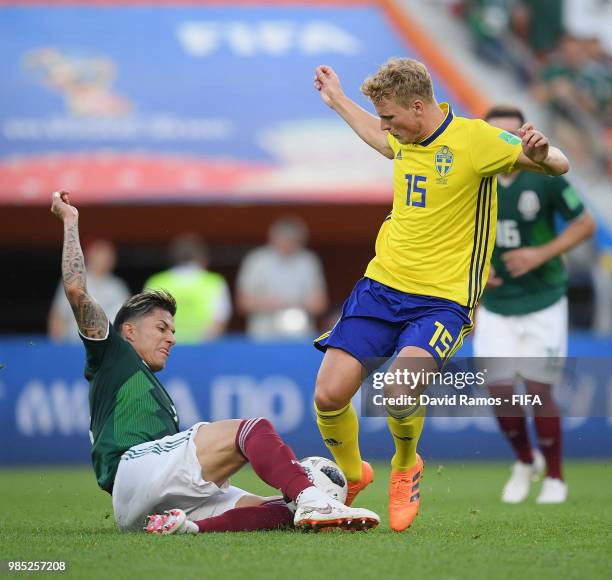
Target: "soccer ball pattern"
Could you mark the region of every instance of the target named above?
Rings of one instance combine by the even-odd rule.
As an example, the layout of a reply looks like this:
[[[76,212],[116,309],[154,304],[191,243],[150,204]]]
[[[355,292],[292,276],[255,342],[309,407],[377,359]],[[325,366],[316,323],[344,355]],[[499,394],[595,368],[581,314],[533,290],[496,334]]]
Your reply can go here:
[[[337,465],[332,461],[323,457],[312,456],[302,459],[300,463],[304,469],[310,481],[317,487],[330,496],[342,503],[346,501],[348,487],[346,477]]]

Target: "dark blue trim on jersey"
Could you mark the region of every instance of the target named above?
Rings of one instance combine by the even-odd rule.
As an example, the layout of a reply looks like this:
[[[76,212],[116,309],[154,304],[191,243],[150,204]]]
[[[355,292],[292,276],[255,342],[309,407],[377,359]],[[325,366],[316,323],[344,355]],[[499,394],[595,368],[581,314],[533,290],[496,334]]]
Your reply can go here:
[[[483,290],[482,286],[484,269],[486,264],[486,258],[488,250],[491,211],[492,191],[492,183],[493,177],[488,177],[487,181],[485,193],[486,198],[487,212],[486,222],[484,226],[484,233],[485,237],[482,258],[478,275],[478,281],[476,301],[479,300]]]
[[[427,146],[430,144],[445,131],[453,119],[454,117],[451,107],[449,103],[447,115],[444,120],[440,126],[428,137],[422,141],[416,144],[423,146]]]
[[[480,182],[476,207],[476,211],[474,231],[474,237],[473,246],[470,263],[468,289],[468,300],[467,305],[471,308],[475,303],[473,290],[473,286],[475,286],[474,273],[475,262],[477,261],[477,255],[479,251],[480,231],[482,218],[480,213],[484,214],[484,209],[482,206],[484,185],[485,187],[486,178],[482,178]]]
[[[473,247],[470,264],[468,294],[468,307],[474,307],[482,293],[482,276],[486,262],[485,260],[488,248],[492,192],[492,177],[482,178],[479,187],[475,223],[475,233]]]

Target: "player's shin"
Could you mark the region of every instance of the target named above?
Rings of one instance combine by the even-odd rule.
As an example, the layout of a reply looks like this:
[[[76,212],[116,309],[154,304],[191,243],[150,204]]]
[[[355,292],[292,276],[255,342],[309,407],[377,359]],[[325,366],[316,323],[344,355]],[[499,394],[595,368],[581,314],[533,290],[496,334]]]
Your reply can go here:
[[[359,449],[358,439],[359,427],[358,419],[355,409],[351,402],[341,409],[332,411],[321,411],[315,403],[317,422],[322,438],[349,482],[358,481],[362,478],[362,461]]]
[[[294,502],[300,493],[312,485],[290,447],[284,443],[271,423],[266,418],[255,418],[242,421],[236,435],[236,446],[250,463],[254,471],[264,482],[279,490]]]
[[[552,385],[532,381],[528,381],[526,385],[528,393],[534,396],[538,396],[542,404],[534,409],[535,416],[534,421],[540,449],[546,460],[546,477],[563,480],[562,469],[562,437],[560,411],[552,393]]]
[[[522,408],[513,405],[505,401],[511,401],[514,394],[514,385],[510,384],[502,384],[498,383],[489,387],[490,392],[493,396],[498,397],[502,400],[502,405],[495,407],[494,409],[498,423],[502,432],[512,447],[517,458],[521,463],[528,464],[532,464],[534,460],[533,452],[528,434],[525,414]]]
[[[416,452],[418,443],[425,421],[425,408],[417,404],[413,407],[402,409],[387,407],[388,418],[387,418],[389,429],[393,437],[396,451],[392,459],[392,467],[394,471],[407,471],[416,465],[417,459]]]

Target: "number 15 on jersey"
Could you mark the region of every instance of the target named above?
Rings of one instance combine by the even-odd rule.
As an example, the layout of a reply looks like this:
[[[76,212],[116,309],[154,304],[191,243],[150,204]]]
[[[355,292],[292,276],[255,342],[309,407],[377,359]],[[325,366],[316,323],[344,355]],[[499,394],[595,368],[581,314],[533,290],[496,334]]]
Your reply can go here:
[[[416,207],[426,207],[426,183],[427,177],[425,176],[409,174],[405,174],[407,184],[406,205]]]

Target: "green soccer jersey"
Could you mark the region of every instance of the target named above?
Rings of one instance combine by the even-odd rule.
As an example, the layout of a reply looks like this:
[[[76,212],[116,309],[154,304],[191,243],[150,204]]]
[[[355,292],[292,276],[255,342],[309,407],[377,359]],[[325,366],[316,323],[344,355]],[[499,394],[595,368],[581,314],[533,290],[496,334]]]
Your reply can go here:
[[[507,186],[498,179],[498,200],[497,233],[491,262],[497,276],[503,280],[503,284],[496,288],[487,288],[483,296],[482,303],[490,311],[504,315],[518,315],[530,313],[548,307],[565,295],[567,288],[567,274],[561,259],[557,257],[518,278],[511,278],[500,257],[507,251],[523,247],[544,245],[556,237],[555,218],[556,213],[567,221],[574,219],[584,211],[584,206],[571,185],[562,177],[551,177],[541,174],[522,172]]]
[[[159,439],[165,436],[175,434],[179,431],[176,411],[172,400],[160,382],[128,342],[121,337],[110,324],[107,338],[103,340],[93,340],[82,337],[86,350],[86,360],[85,377],[90,383],[89,402],[91,419],[92,457],[93,464],[99,486],[110,493],[121,456],[126,450],[135,445]]]

